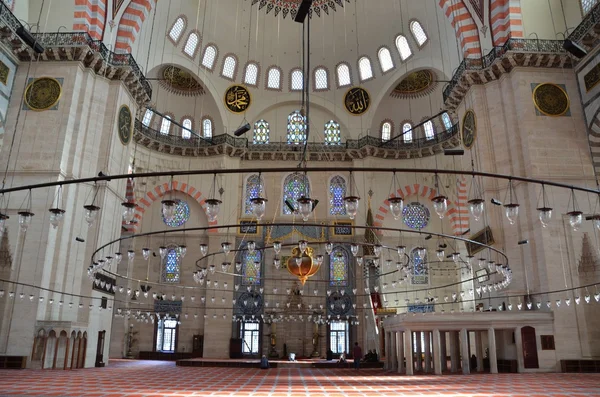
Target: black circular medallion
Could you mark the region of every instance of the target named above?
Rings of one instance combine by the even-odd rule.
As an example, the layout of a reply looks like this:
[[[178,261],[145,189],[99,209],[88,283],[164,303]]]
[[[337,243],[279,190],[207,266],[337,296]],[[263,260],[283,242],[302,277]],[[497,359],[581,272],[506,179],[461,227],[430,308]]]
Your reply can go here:
[[[245,111],[250,107],[251,103],[251,96],[248,90],[244,86],[238,85],[233,85],[227,89],[224,99],[225,105],[228,110],[235,113],[241,113]]]
[[[132,115],[130,110],[127,105],[122,105],[119,110],[118,117],[118,134],[121,141],[123,145],[128,145],[131,140],[132,136]]]
[[[368,92],[364,89],[360,87],[352,87],[346,94],[344,98],[344,105],[346,109],[350,114],[355,115],[361,115],[366,112],[369,108],[370,104],[370,96]]]
[[[462,125],[462,136],[463,144],[466,149],[470,149],[473,147],[476,137],[477,133],[476,120],[476,116],[473,110],[468,110],[465,114]]]

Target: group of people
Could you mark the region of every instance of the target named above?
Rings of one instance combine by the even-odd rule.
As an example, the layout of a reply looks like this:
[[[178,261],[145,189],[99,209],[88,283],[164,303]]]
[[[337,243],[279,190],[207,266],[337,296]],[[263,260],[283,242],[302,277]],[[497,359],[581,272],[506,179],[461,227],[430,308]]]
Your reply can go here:
[[[357,371],[360,367],[360,362],[377,362],[378,360],[377,354],[374,350],[370,350],[367,354],[363,356],[362,350],[357,341],[353,349],[353,359],[354,367]],[[266,355],[263,355],[261,360],[260,369],[268,369],[270,366]],[[340,355],[337,365],[347,364],[347,355],[345,351]],[[290,353],[289,361],[295,361],[295,353]],[[328,350],[327,355],[327,359],[330,360],[333,353],[331,350]]]
[[[364,361],[363,353],[361,348],[358,343],[357,341],[353,349],[353,359],[354,367],[357,371],[360,367],[360,364],[361,360]],[[347,363],[347,358],[345,350],[340,356],[339,360],[338,361],[338,365],[345,364]],[[370,355],[371,351],[369,351]]]

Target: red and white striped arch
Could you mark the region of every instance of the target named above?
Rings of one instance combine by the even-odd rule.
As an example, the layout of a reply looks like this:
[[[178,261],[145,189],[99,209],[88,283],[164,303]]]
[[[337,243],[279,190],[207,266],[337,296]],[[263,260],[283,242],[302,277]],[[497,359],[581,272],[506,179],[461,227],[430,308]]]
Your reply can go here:
[[[448,206],[448,210],[446,214],[450,221],[452,232],[455,235],[461,235],[469,229],[469,214],[467,205],[468,187],[464,177],[457,182],[457,192],[458,190],[457,200],[453,202],[449,200]],[[403,188],[399,189],[396,194],[404,198],[416,195],[427,200],[431,200],[439,194],[436,189],[424,185],[418,184],[407,185]],[[389,203],[386,199],[375,214],[374,226],[378,227],[382,227],[385,219],[389,212]]]
[[[161,200],[165,195],[171,191],[170,186],[173,191],[179,191],[191,197],[199,203],[205,211],[206,209],[205,199],[202,194],[202,193],[192,186],[186,183],[173,180],[172,183],[166,182],[156,186],[153,190],[148,192],[141,198],[137,201],[137,205],[134,217],[133,230],[132,230],[131,225],[122,225],[127,226],[128,230],[133,232],[137,232],[142,219],[145,213],[155,201]],[[128,200],[130,195],[133,196],[132,192],[130,192],[130,185],[128,181],[126,196],[127,195]],[[209,222],[209,226],[214,226],[219,225],[217,221],[213,222]],[[209,233],[217,233],[219,229],[210,229]]]
[[[482,56],[481,47],[478,28],[469,10],[465,5],[463,0],[439,0],[439,6],[443,9],[446,16],[455,30],[456,36],[459,41],[465,58],[478,58]]]
[[[156,0],[131,0],[124,12],[120,20],[117,32],[117,36],[115,46],[115,50],[122,53],[127,52],[131,53],[132,47],[139,34],[143,23],[152,10],[156,5]]]
[[[492,30],[492,41],[494,46],[501,46],[510,38],[520,38],[524,37],[521,7],[521,0],[491,0],[490,7],[490,22]]]
[[[73,31],[84,31],[88,32],[92,39],[98,40],[102,40],[105,26],[106,16],[106,7],[107,3],[106,0],[75,0]]]

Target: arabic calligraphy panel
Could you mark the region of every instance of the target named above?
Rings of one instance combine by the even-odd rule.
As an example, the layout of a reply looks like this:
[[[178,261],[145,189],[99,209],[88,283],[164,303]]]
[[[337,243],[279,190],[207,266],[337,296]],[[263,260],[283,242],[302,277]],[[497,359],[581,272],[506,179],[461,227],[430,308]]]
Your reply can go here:
[[[227,89],[225,94],[224,101],[226,108],[230,111],[234,113],[241,113],[245,111],[250,107],[251,103],[251,96],[248,90],[244,86],[238,85],[233,85]]]
[[[370,96],[368,92],[364,89],[360,87],[352,87],[346,94],[344,98],[344,105],[346,109],[350,114],[355,115],[361,115],[366,112],[369,108],[370,104]]]

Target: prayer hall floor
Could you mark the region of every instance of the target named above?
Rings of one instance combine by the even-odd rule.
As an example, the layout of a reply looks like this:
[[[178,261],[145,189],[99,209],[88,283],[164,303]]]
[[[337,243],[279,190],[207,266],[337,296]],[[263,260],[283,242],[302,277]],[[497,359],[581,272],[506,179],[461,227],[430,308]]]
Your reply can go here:
[[[66,371],[60,370],[0,370],[0,396],[74,396],[97,397],[172,396],[237,396],[292,397],[325,396],[331,397],[362,396],[525,396],[577,397],[600,396],[600,374],[489,374],[430,376],[404,376],[378,369],[328,369],[312,368],[292,369],[216,368],[177,367],[174,362],[111,360],[108,367]]]

